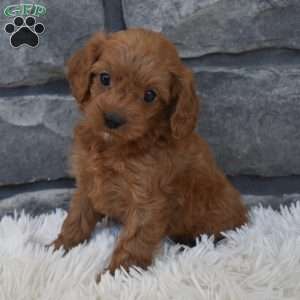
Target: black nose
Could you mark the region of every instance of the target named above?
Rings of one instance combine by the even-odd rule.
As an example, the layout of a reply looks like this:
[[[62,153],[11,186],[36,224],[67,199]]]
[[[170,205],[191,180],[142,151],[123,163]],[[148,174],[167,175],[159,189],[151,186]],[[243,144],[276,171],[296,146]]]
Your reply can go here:
[[[108,128],[113,129],[117,128],[124,124],[125,124],[126,120],[118,114],[113,112],[107,112],[109,113],[104,113],[104,118],[105,124]]]

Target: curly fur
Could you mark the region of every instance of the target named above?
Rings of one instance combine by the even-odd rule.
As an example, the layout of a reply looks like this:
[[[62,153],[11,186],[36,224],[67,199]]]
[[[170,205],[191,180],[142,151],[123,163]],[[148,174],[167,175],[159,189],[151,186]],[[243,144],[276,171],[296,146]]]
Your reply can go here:
[[[247,213],[239,193],[229,182],[217,166],[208,145],[194,130],[197,124],[199,100],[196,94],[192,73],[180,60],[174,46],[159,33],[141,29],[131,29],[107,35],[98,32],[87,43],[85,47],[74,54],[68,64],[68,77],[72,92],[83,114],[83,118],[75,128],[72,161],[72,170],[76,179],[77,189],[72,199],[69,211],[58,237],[53,243],[56,249],[63,246],[66,250],[89,238],[97,222],[106,215],[124,224],[109,267],[111,272],[122,265],[127,270],[132,264],[145,268],[151,264],[153,256],[162,239],[167,236],[179,242],[188,243],[203,233],[212,234],[219,238],[221,232],[241,225],[247,221]],[[111,111],[116,112],[127,120],[126,124],[116,129],[106,128],[103,118],[103,113]],[[146,103],[143,99],[144,91],[150,88],[156,91],[157,99],[152,103]],[[99,74],[105,71],[111,75],[112,81],[110,87],[102,86],[99,80]]]

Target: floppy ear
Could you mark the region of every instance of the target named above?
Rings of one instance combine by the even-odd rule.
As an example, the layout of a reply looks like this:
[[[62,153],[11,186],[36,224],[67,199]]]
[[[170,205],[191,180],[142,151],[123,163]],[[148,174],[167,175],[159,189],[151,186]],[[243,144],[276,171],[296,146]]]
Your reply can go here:
[[[77,50],[74,55],[70,58],[67,64],[67,77],[70,83],[71,91],[73,95],[77,101],[81,110],[83,110],[84,104],[88,101],[90,96],[89,91],[90,84],[91,80],[91,75],[90,71],[92,66],[100,56],[102,51],[104,42],[106,38],[103,33],[95,33],[92,37],[86,44],[82,49]]]
[[[196,126],[198,116],[199,108],[199,100],[196,94],[192,72],[183,66],[183,70],[176,74],[173,81],[172,96],[173,97],[172,101],[175,101],[175,107],[173,113],[172,113],[170,122],[172,134],[176,139],[180,139],[186,136],[192,132]]]

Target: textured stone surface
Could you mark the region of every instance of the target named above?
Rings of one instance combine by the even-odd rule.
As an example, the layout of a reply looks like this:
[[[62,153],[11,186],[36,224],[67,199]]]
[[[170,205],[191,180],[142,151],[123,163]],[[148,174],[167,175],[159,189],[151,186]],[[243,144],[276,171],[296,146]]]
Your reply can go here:
[[[295,175],[291,176],[282,176],[270,177],[248,176],[227,176],[231,182],[242,194],[259,195],[272,195],[295,194],[300,194],[300,175],[296,176]],[[1,191],[0,193],[0,199],[1,197]]]
[[[22,184],[8,185],[4,186],[0,186],[0,200],[12,197],[18,194],[22,194],[32,192],[37,192],[45,190],[66,189],[73,189],[75,186],[75,180],[70,178],[66,179],[64,179],[45,181],[41,181]]]
[[[189,65],[194,69],[199,88],[199,92],[203,99],[202,111],[199,122],[200,131],[214,149],[219,164],[226,170],[227,174],[253,174],[265,176],[272,176],[296,174],[300,174],[300,100],[300,55],[278,51],[274,53],[257,53],[256,57],[251,53],[242,56],[237,60],[235,56],[217,56],[201,60],[189,61]],[[264,56],[268,56],[267,60]]]
[[[5,17],[2,13],[2,8],[15,3],[9,0],[1,1],[0,36],[0,63],[1,67],[0,78],[0,86],[13,86],[42,83],[52,79],[62,78],[64,62],[75,49],[80,47],[93,32],[104,29],[104,21],[102,1],[96,0],[74,1],[70,0],[36,1],[33,3],[40,3],[45,5],[47,9],[47,15],[37,18],[37,22],[42,22],[45,26],[45,31],[40,37],[40,43],[37,48],[33,48],[22,46],[16,49],[11,47],[9,43],[9,36],[3,29],[6,23],[12,22],[13,18]]]
[[[125,29],[125,25],[123,17],[122,5],[121,0],[110,0],[108,1],[103,1],[103,6],[105,13],[105,25],[106,31],[111,32],[112,32]]]
[[[142,26],[163,32],[176,44],[185,62],[195,70],[200,93],[203,98],[202,112],[199,123],[200,131],[212,146],[221,167],[230,175],[247,174],[266,176],[279,176],[300,174],[300,50],[300,24],[300,2],[296,0],[145,0],[114,0],[110,1],[90,0],[85,1],[55,0],[46,4],[48,15],[37,19],[47,27],[45,33],[40,36],[40,46],[34,49],[26,47],[14,49],[9,45],[9,37],[3,29],[4,25],[14,19],[1,16],[0,24],[0,185],[59,178],[67,176],[67,159],[74,121],[77,117],[77,110],[67,90],[52,81],[63,76],[63,64],[72,52],[86,41],[92,32],[105,29],[112,31],[128,26]],[[13,3],[9,0],[3,0],[2,8]],[[47,87],[41,83],[51,80]]]
[[[19,213],[23,210],[27,213],[34,215],[38,215],[44,213],[48,213],[52,210],[59,208],[67,209],[71,196],[73,192],[73,189],[69,189],[53,189],[38,191],[22,193],[0,200],[0,218],[5,215],[12,215],[15,211]]]
[[[49,189],[37,191],[29,191],[24,193],[20,193],[0,200],[0,218],[5,215],[12,215],[15,211],[19,214],[22,210],[32,215],[38,215],[44,213],[48,213],[52,210],[59,208],[67,209],[74,190],[74,188],[61,188],[57,189]],[[294,202],[300,201],[300,193],[296,194],[270,195],[243,195],[243,200],[248,207],[261,204],[266,207],[270,206],[275,209],[279,209],[281,205],[289,205]]]
[[[269,51],[265,50],[239,55],[212,55],[198,59],[187,60],[186,62],[195,72],[200,94],[203,98],[202,109],[199,122],[200,132],[208,141],[215,153],[219,164],[227,174],[247,174],[268,176],[300,174],[300,162],[299,158],[300,148],[300,84],[300,58],[298,51],[278,50]],[[50,87],[23,88],[4,90],[0,99],[0,133],[2,138],[0,142],[0,184],[18,183],[46,179],[54,179],[67,176],[67,156],[69,152],[71,132],[78,114],[74,101],[64,87],[54,85]]]
[[[30,95],[10,97],[0,97],[0,134],[1,138],[0,145],[0,185],[14,183],[26,182],[44,179],[54,179],[66,176],[67,172],[67,160],[74,121],[78,118],[78,113],[73,98],[70,96],[53,94],[38,94],[36,95]]]
[[[286,205],[288,206],[297,201],[300,201],[300,194],[285,194],[281,195],[243,195],[243,198],[248,208],[249,207],[256,205],[261,205],[265,207],[271,206],[271,207],[275,209],[279,209],[281,205]]]
[[[210,53],[229,52],[234,53],[267,47],[284,48],[300,48],[300,2],[296,0],[191,0],[184,1],[180,0],[122,0],[123,4],[125,24],[129,27],[144,27],[163,32],[178,46],[183,57],[196,57]]]

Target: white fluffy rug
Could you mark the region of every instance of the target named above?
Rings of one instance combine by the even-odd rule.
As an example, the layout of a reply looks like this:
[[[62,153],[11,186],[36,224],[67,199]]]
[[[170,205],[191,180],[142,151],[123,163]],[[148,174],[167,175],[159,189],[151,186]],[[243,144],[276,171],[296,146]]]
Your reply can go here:
[[[226,238],[215,248],[211,239],[204,237],[196,247],[179,251],[179,246],[165,242],[152,267],[147,271],[132,270],[131,276],[118,272],[115,278],[108,274],[104,275],[99,286],[94,281],[95,274],[106,266],[110,258],[119,229],[114,227],[103,228],[103,224],[99,226],[92,240],[87,244],[76,247],[64,257],[60,251],[53,253],[42,246],[53,240],[58,232],[65,215],[65,211],[59,210],[54,213],[33,218],[23,214],[17,218],[3,217],[0,223],[0,300],[31,300],[40,299],[44,300],[103,299],[107,300],[112,299],[174,299],[187,300],[216,299],[221,300],[240,299],[267,300],[300,299],[300,201],[290,209],[282,208],[280,214],[271,209],[255,208],[250,212],[251,223],[235,232],[226,232]]]

